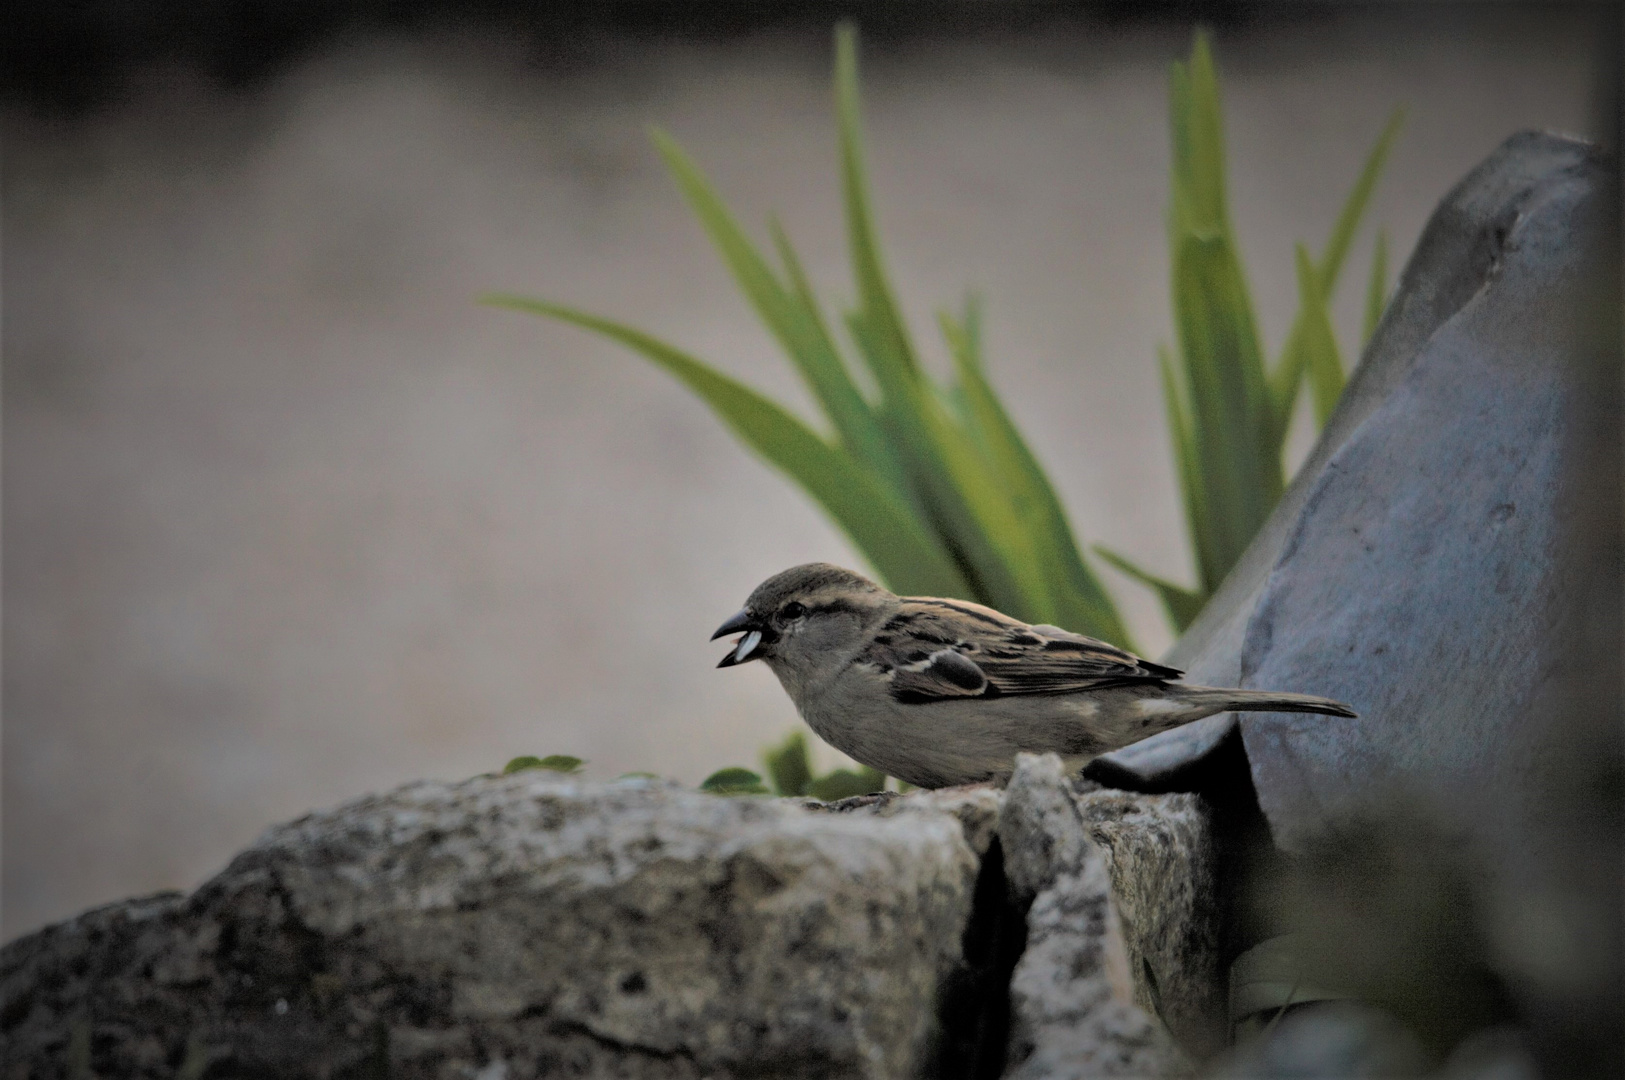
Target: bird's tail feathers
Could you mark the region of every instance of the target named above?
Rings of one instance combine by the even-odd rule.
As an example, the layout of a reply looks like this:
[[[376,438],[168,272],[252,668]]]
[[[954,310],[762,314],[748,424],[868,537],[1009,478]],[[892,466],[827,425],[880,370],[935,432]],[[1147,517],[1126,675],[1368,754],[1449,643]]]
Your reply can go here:
[[[1212,707],[1212,712],[1247,711],[1309,713],[1355,718],[1358,714],[1346,704],[1324,697],[1298,693],[1219,688],[1185,685],[1174,683],[1168,689],[1177,689],[1179,699],[1187,704]]]

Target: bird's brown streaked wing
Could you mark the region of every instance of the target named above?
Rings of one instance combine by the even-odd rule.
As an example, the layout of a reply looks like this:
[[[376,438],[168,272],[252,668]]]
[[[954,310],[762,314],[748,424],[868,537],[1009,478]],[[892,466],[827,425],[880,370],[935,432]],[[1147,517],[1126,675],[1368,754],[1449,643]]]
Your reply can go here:
[[[1010,695],[1064,694],[1115,685],[1179,678],[1180,671],[1145,661],[1108,643],[1048,626],[1028,626],[988,608],[964,602],[909,598],[898,615],[882,627],[860,661],[870,664],[891,680],[893,698],[906,703]]]

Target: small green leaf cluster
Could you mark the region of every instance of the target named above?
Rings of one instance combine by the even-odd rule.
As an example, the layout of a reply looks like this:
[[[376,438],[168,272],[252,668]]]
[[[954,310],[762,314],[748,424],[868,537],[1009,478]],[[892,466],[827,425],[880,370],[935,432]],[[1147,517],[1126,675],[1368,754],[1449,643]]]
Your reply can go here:
[[[501,771],[503,775],[529,770],[538,770],[555,772],[565,774],[571,774],[579,772],[584,764],[583,759],[568,755],[550,755],[546,757],[539,757],[531,755],[523,755],[510,760]]]
[[[877,770],[861,765],[856,771],[842,768],[815,777],[812,773],[804,734],[796,730],[785,742],[764,751],[764,762],[773,786],[764,782],[763,776],[748,768],[733,766],[716,770],[700,784],[700,790],[721,795],[746,795],[769,794],[815,798],[828,801],[886,790],[887,777]],[[585,763],[582,759],[568,755],[550,755],[546,757],[523,755],[511,759],[502,770],[501,775],[533,770],[569,775],[579,773]],[[657,774],[645,772],[624,773],[621,778],[658,778]]]
[[[860,765],[856,770],[839,768],[820,776],[812,774],[805,734],[796,729],[783,742],[764,751],[764,763],[776,793],[783,796],[803,796],[829,801],[886,790],[887,777],[879,770]]]
[[[1166,407],[1187,524],[1196,556],[1198,584],[1189,589],[1149,573],[1120,555],[1097,547],[1098,555],[1157,591],[1175,628],[1183,632],[1227,575],[1280,499],[1286,484],[1283,455],[1290,420],[1305,381],[1309,387],[1317,427],[1325,425],[1342,393],[1346,374],[1328,309],[1339,275],[1404,115],[1397,109],[1380,135],[1338,217],[1324,251],[1317,261],[1301,243],[1295,250],[1300,307],[1276,364],[1267,369],[1228,206],[1224,139],[1218,82],[1208,34],[1197,32],[1189,63],[1174,63],[1170,76],[1170,114],[1173,146],[1172,189],[1168,222],[1178,357],[1158,349]],[[1378,232],[1365,307],[1365,339],[1373,333],[1386,302],[1386,236]]]
[[[840,768],[816,777],[811,769],[805,735],[799,730],[794,732],[782,743],[764,750],[764,764],[771,789],[760,774],[742,767],[730,767],[718,770],[700,784],[702,790],[725,795],[760,794],[812,798],[827,801],[884,791],[888,778],[878,770],[860,765],[856,770]]]
[[[726,767],[713,773],[701,783],[700,790],[720,795],[744,795],[771,794],[760,775],[749,769],[741,767]]]

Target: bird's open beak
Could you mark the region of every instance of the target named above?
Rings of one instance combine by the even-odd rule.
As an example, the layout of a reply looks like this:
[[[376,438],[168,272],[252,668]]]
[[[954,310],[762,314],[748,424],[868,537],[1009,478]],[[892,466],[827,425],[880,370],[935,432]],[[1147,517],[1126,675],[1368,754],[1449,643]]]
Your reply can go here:
[[[717,666],[720,668],[731,667],[759,657],[757,651],[763,640],[763,628],[756,623],[747,610],[743,609],[726,621],[713,633],[711,640],[730,634],[743,632],[744,636],[723,658]]]

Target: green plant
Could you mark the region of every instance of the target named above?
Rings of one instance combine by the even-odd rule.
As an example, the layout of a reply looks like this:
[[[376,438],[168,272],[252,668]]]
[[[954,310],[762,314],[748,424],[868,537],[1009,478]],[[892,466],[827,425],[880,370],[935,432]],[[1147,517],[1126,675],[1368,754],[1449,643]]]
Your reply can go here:
[[[764,751],[764,763],[775,793],[781,796],[805,796],[828,801],[885,790],[887,777],[878,770],[865,766],[852,770],[840,768],[820,776],[814,776],[810,766],[806,740],[803,732],[795,730],[782,743]]]
[[[854,31],[844,24],[836,32],[836,92],[843,199],[857,303],[843,318],[851,344],[839,344],[785,234],[774,222],[769,230],[781,267],[774,268],[741,229],[699,169],[668,136],[654,131],[653,141],[746,296],[807,383],[834,433],[827,437],[778,404],[662,340],[623,324],[564,305],[509,295],[488,296],[486,302],[567,321],[620,342],[676,376],[705,401],[741,440],[803,487],[848,535],[888,586],[901,593],[944,595],[977,600],[1028,621],[1054,623],[1124,644],[1128,637],[1112,603],[1080,554],[1058,497],[987,379],[981,360],[978,305],[969,300],[961,317],[938,314],[955,375],[946,386],[926,374],[885,274],[865,179]],[[875,390],[860,388],[847,352],[857,352]]]
[[[763,759],[766,771],[776,793],[783,795],[797,796],[804,795],[813,780],[805,736],[801,730],[794,730],[783,743],[766,748],[763,752]]]
[[[1185,630],[1223,580],[1278,502],[1287,482],[1282,457],[1291,416],[1304,382],[1309,384],[1316,426],[1325,424],[1342,392],[1345,374],[1328,307],[1349,248],[1404,115],[1397,109],[1376,141],[1317,261],[1301,243],[1295,251],[1300,306],[1275,367],[1267,369],[1227,203],[1225,150],[1218,82],[1208,34],[1197,32],[1189,63],[1172,64],[1169,95],[1174,164],[1168,224],[1172,261],[1172,297],[1179,350],[1177,363],[1166,348],[1158,349],[1167,413],[1187,524],[1196,558],[1197,586],[1188,589],[1143,570],[1119,554],[1096,547],[1100,556],[1157,591],[1176,630]],[[1383,310],[1386,287],[1386,238],[1379,232],[1365,310],[1365,335],[1368,339]]]

